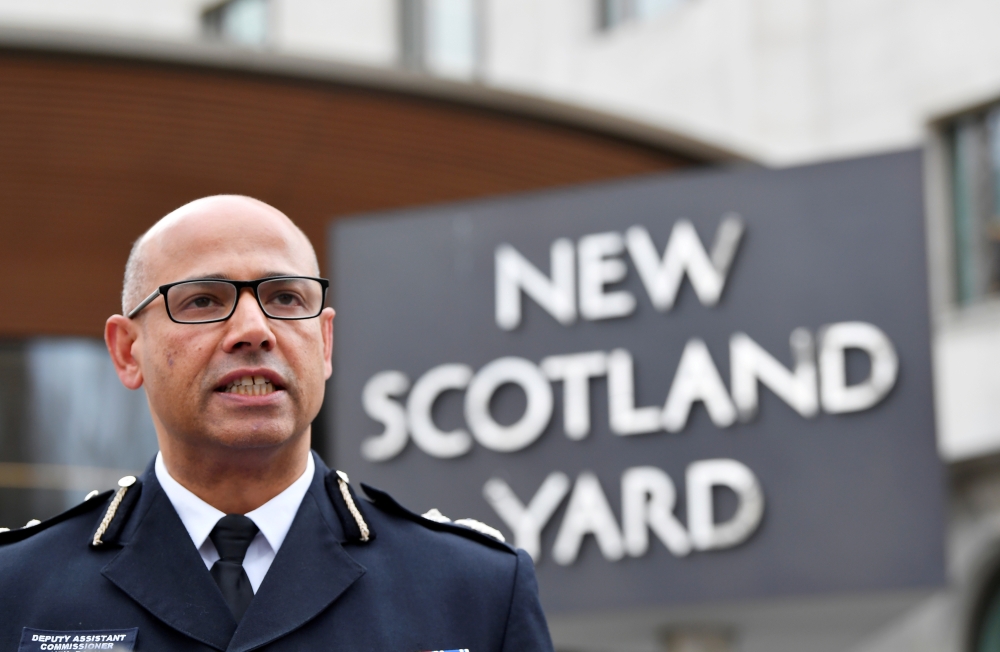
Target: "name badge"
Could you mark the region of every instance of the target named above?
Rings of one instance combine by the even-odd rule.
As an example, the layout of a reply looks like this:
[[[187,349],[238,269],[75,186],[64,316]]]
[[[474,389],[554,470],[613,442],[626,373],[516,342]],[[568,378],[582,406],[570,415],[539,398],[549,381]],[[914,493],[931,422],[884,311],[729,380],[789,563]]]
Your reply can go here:
[[[139,628],[109,630],[65,631],[40,630],[25,627],[22,631],[22,635],[18,652],[37,652],[91,650],[111,650],[117,652],[125,651],[133,652]]]

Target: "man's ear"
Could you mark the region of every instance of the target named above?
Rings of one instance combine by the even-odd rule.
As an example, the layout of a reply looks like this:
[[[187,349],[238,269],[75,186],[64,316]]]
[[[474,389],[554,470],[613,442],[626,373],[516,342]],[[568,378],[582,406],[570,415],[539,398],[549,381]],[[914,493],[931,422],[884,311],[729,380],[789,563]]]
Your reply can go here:
[[[324,378],[329,379],[332,374],[332,355],[334,335],[333,334],[333,323],[336,312],[333,309],[327,306],[320,315],[320,323],[322,331],[324,362]]]
[[[106,344],[111,358],[121,382],[125,387],[134,390],[142,386],[143,378],[138,362],[133,353],[133,347],[138,338],[139,332],[138,325],[133,321],[121,315],[113,315],[106,322],[104,335]]]

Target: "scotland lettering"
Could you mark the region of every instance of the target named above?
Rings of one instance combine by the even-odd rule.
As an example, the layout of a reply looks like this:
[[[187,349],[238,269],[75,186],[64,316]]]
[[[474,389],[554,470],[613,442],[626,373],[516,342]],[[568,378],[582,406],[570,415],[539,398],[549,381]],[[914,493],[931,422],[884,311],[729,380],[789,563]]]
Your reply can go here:
[[[791,367],[744,332],[733,332],[726,343],[728,378],[724,378],[704,339],[694,336],[684,344],[663,403],[637,406],[633,354],[625,347],[548,356],[537,361],[506,355],[476,369],[460,362],[444,362],[413,378],[398,370],[376,372],[365,384],[361,399],[366,415],[382,425],[382,432],[361,442],[362,458],[381,463],[398,455],[410,441],[426,455],[444,459],[459,458],[477,446],[502,454],[524,450],[544,435],[554,417],[554,392],[562,391],[561,435],[578,442],[591,435],[591,402],[606,399],[609,437],[669,436],[684,431],[695,403],[702,403],[715,427],[726,430],[755,419],[762,385],[806,421],[821,413],[838,414],[867,410],[881,402],[897,383],[898,359],[892,341],[876,324],[847,320],[817,329],[795,328],[788,336]],[[550,555],[557,564],[568,565],[576,561],[584,536],[593,535],[604,558],[610,561],[647,554],[651,533],[675,556],[739,545],[755,531],[764,513],[764,493],[752,469],[732,458],[693,461],[678,482],[654,466],[630,467],[621,472],[621,524],[616,518],[597,476],[585,471],[574,479],[554,470],[539,487],[513,489],[501,478],[490,478],[483,487],[483,496],[514,534],[515,544],[540,560],[541,533],[563,501],[569,500]],[[662,252],[644,226],[583,236],[576,242],[561,237],[551,244],[547,271],[504,242],[494,248],[494,315],[497,328],[509,332],[521,326],[523,301],[532,300],[559,324],[629,318],[640,300],[628,290],[608,288],[625,279],[631,264],[651,305],[660,313],[670,313],[686,278],[703,309],[711,309],[720,302],[746,229],[738,214],[722,217],[710,246],[706,248],[690,220],[676,220]],[[521,387],[526,397],[525,411],[514,423],[503,425],[492,416],[490,405],[495,393],[508,383]],[[435,423],[431,411],[439,396],[450,391],[464,392],[464,427],[446,431]],[[739,499],[735,513],[723,523],[714,520],[712,492],[716,486],[729,487]],[[869,360],[868,377],[848,383],[846,359],[849,351],[862,352]],[[595,397],[590,380],[606,379],[606,397]],[[681,488],[686,502],[686,524],[675,515]]]

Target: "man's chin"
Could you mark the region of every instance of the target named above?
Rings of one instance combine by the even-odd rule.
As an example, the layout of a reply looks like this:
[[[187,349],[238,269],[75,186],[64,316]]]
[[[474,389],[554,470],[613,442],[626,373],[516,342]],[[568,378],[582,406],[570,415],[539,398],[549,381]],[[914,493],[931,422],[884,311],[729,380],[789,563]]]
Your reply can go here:
[[[204,441],[213,447],[227,450],[232,452],[245,451],[261,451],[282,447],[295,438],[294,428],[287,424],[262,424],[258,421],[244,424],[232,424],[223,429],[204,434]]]

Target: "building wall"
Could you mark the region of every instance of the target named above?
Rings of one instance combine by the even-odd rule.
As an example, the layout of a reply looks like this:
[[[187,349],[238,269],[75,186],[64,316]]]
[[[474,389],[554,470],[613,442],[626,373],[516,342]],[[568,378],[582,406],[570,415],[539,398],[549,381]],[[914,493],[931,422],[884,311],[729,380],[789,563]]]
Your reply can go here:
[[[1000,308],[992,303],[946,316],[937,330],[935,341],[936,384],[940,447],[942,455],[948,460],[962,460],[996,452],[1000,446],[1000,329]]]
[[[686,0],[652,20],[632,22],[603,33],[596,30],[594,3],[569,0],[507,0],[490,2],[486,82],[610,110],[696,133],[744,148],[770,163],[785,164],[913,146],[921,142],[929,115],[988,89],[1000,87],[1000,44],[992,27],[1000,20],[1000,4],[982,0]]]
[[[392,66],[397,61],[399,46],[396,27],[397,15],[397,3],[393,0],[282,0],[273,5],[274,29],[273,47],[285,53],[319,57],[327,57],[371,65]]]
[[[395,63],[398,51],[395,0],[367,0],[363,2],[348,0],[272,0],[270,4],[271,25],[265,47],[270,50],[377,65],[390,66]],[[218,4],[218,0],[151,0],[139,3],[122,0],[34,0],[27,2],[0,0],[0,26],[19,27],[135,37],[150,37],[174,42],[197,41],[203,38],[201,17],[204,10]]]
[[[18,27],[60,30],[101,34],[123,34],[164,39],[184,40],[197,38],[200,33],[200,14],[203,6],[210,4],[204,0],[150,0],[140,3],[123,0],[40,0],[29,2],[20,2],[16,0],[0,0],[0,21],[7,27]]]
[[[120,281],[131,242],[159,217],[195,197],[226,192],[248,194],[280,207],[302,226],[317,247],[322,261],[327,222],[333,216],[549,187],[689,166],[694,161],[669,151],[540,120],[450,103],[336,84],[208,69],[106,59],[0,52],[0,199],[0,221],[7,234],[0,241],[0,271],[9,278],[31,279],[31,283],[6,283],[0,289],[0,304],[19,307],[0,314],[0,336],[51,334],[100,335],[106,317],[120,310]]]
[[[914,146],[921,142],[930,116],[1000,87],[1000,70],[993,63],[1000,55],[1000,44],[992,29],[1000,19],[1000,4],[983,0],[679,0],[658,16],[627,22],[605,32],[597,28],[597,0],[478,0],[483,12],[479,83],[530,93],[636,118],[737,149],[770,163],[787,164]],[[389,67],[400,64],[399,0],[269,0],[271,22],[265,50]],[[0,26],[20,26],[193,42],[202,38],[201,13],[217,0],[152,0],[139,4],[117,0],[0,0]]]

